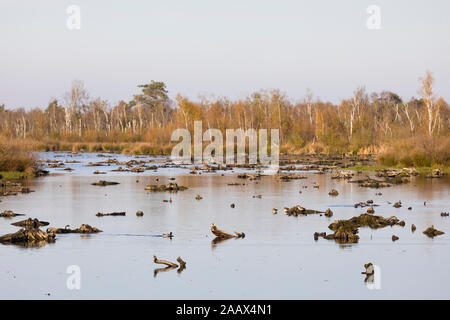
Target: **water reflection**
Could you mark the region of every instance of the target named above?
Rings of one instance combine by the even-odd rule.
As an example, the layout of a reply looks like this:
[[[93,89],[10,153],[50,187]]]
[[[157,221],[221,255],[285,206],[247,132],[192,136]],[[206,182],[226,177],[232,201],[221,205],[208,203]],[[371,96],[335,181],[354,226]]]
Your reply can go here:
[[[41,298],[43,288],[52,288],[52,297],[73,298],[73,293],[65,288],[65,271],[68,265],[81,265],[86,285],[77,297],[89,298],[226,299],[341,298],[344,290],[347,298],[374,298],[358,276],[363,263],[374,260],[383,270],[383,281],[389,282],[389,290],[380,290],[378,298],[450,298],[450,293],[445,289],[450,283],[450,273],[445,269],[450,263],[450,220],[440,216],[441,212],[449,210],[450,178],[434,179],[413,178],[413,182],[381,190],[361,188],[356,184],[332,180],[328,174],[319,175],[303,172],[307,179],[285,182],[268,176],[256,181],[243,181],[237,178],[238,170],[197,175],[189,175],[189,170],[177,168],[161,168],[143,173],[109,172],[114,166],[101,168],[108,173],[100,178],[121,182],[119,186],[101,188],[90,185],[100,177],[84,164],[95,160],[86,155],[79,155],[80,164],[70,164],[74,171],[29,180],[29,186],[36,192],[1,198],[0,209],[23,213],[28,217],[50,222],[51,227],[87,224],[103,230],[104,234],[86,235],[58,235],[56,243],[34,249],[12,246],[0,246],[0,284],[9,297]],[[364,213],[368,208],[353,208],[355,204],[370,199],[377,203],[376,214],[385,217],[395,216],[407,223],[406,228],[360,229],[358,244],[340,244],[324,239],[314,242],[314,232],[330,232],[328,227],[333,220],[346,220]],[[183,273],[184,268],[158,267],[151,278],[152,291],[144,280],[154,267],[151,257],[155,251],[164,258],[179,252],[189,260],[189,273]],[[333,218],[310,215],[299,218],[282,215],[283,208],[297,206],[323,211],[333,207]],[[242,230],[249,236],[238,242],[211,238],[211,220],[225,230]],[[144,191],[147,184],[169,184],[171,176],[189,189],[175,193]],[[0,236],[17,230],[9,224],[21,219],[0,219]],[[432,225],[446,233],[433,239],[427,238],[422,232]],[[97,218],[95,213],[125,211],[126,217]],[[170,241],[155,236],[170,231],[177,236]],[[173,270],[171,276],[156,276],[173,269],[184,275],[178,278]],[[395,209],[387,201],[394,203],[401,200],[403,208]],[[336,198],[327,195],[333,187],[340,193]],[[6,270],[17,273],[17,280],[11,281]],[[230,283],[239,283],[244,290],[236,291]],[[401,238],[394,245],[391,240],[393,232]],[[288,261],[277,274],[273,270],[280,270],[280,261]],[[138,209],[146,213],[141,217],[135,217]],[[416,233],[411,233],[411,223],[418,227]],[[200,201],[194,200],[197,193],[204,198]],[[272,214],[272,208],[278,208],[278,214]],[[414,287],[410,285],[412,276],[415,280]],[[27,290],[23,290],[22,283],[27,283]],[[211,278],[216,279],[211,289]],[[171,198],[173,203],[162,202]],[[241,185],[228,185],[236,181]],[[260,193],[261,199],[252,197]]]
[[[158,273],[165,272],[172,270],[177,269],[176,267],[167,266],[167,267],[158,268],[154,269],[154,278],[156,278],[158,274]]]

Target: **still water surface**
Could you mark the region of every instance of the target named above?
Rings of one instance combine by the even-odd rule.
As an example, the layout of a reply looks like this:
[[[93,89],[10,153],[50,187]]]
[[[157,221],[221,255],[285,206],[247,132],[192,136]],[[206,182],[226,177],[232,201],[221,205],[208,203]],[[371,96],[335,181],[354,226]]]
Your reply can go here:
[[[27,216],[0,220],[0,234],[18,231],[9,223],[30,217],[50,222],[50,227],[76,227],[86,223],[101,229],[103,233],[91,235],[70,234],[57,236],[56,242],[39,248],[28,248],[0,244],[0,299],[288,299],[373,299],[450,298],[450,218],[441,218],[440,213],[449,210],[450,180],[414,178],[411,183],[378,190],[361,188],[354,184],[330,179],[330,174],[321,175],[305,172],[308,179],[283,182],[269,175],[258,181],[246,181],[244,186],[228,186],[228,182],[244,182],[231,171],[191,175],[187,169],[166,168],[138,173],[110,172],[115,166],[92,168],[86,163],[106,160],[93,154],[74,155],[43,153],[41,159],[78,160],[82,163],[66,164],[75,170],[70,172],[52,168],[52,176],[34,179],[28,183],[35,193],[1,198],[0,211],[12,210]],[[394,216],[407,222],[404,228],[398,226],[375,230],[361,227],[359,244],[342,245],[323,239],[314,242],[313,232],[331,232],[327,227],[334,219],[347,219],[365,212],[365,208],[353,208],[354,203],[371,199],[378,205],[375,215]],[[335,214],[331,219],[317,214],[296,218],[283,215],[283,207],[291,207],[298,204],[310,209],[325,210],[330,207]],[[380,289],[369,290],[364,283],[363,265],[370,261],[381,268]],[[153,256],[174,262],[179,255],[187,262],[187,268],[182,273],[172,270],[154,275],[154,270],[162,266],[153,263]],[[174,176],[177,183],[190,188],[177,193],[149,193],[144,190],[145,185],[166,183]],[[212,221],[222,230],[246,232],[245,239],[233,239],[214,245],[210,227]],[[65,284],[69,276],[66,271],[71,264],[81,267],[81,290],[69,290]],[[446,234],[430,240],[421,232],[432,225]],[[105,212],[126,211],[126,217],[95,217],[96,212]],[[121,182],[117,186],[97,187],[90,184],[101,179]],[[176,235],[172,240],[154,236],[171,231]],[[333,198],[327,194],[332,187],[339,191],[339,196]],[[395,210],[390,203],[402,200],[403,207]],[[93,170],[106,171],[107,175],[92,175]],[[136,210],[144,211],[144,217],[135,217]],[[119,160],[130,160],[134,157],[115,156]],[[412,222],[417,226],[416,233],[411,232]],[[272,215],[272,208],[278,208],[278,215]],[[165,159],[152,157],[157,164]],[[399,240],[393,243],[392,235],[399,236]],[[199,193],[203,200],[194,200]],[[321,188],[312,188],[316,182]],[[171,198],[173,203],[162,202]],[[261,199],[252,197],[261,194]]]

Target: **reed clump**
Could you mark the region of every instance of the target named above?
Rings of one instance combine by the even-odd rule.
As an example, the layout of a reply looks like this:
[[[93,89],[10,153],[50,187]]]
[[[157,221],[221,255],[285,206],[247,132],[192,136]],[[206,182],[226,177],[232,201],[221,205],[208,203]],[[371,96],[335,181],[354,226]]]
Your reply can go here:
[[[0,172],[18,172],[31,173],[36,169],[36,164],[35,159],[31,151],[33,149],[33,145],[24,140],[8,140],[0,138]]]
[[[378,161],[381,165],[390,166],[419,167],[450,166],[450,137],[437,137],[421,136],[405,140],[395,141],[391,142],[379,156]]]

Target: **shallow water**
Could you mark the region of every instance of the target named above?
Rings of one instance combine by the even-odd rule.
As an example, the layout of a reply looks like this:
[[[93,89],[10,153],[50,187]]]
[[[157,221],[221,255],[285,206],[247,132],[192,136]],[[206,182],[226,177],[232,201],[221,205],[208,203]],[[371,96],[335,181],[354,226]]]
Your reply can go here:
[[[93,154],[74,155],[47,153],[40,158],[80,160],[79,164],[66,164],[75,170],[68,172],[58,169],[50,169],[53,175],[28,181],[34,193],[1,198],[0,211],[9,209],[27,216],[10,219],[0,218],[0,234],[18,231],[10,223],[30,217],[51,222],[50,227],[79,226],[85,222],[105,232],[93,235],[58,235],[55,243],[38,248],[27,248],[11,245],[0,245],[0,298],[54,299],[296,299],[375,299],[450,298],[448,266],[450,262],[450,218],[441,217],[440,213],[449,210],[450,179],[433,179],[413,178],[411,183],[377,190],[362,188],[344,181],[331,180],[329,174],[322,175],[306,172],[307,179],[282,182],[269,175],[258,181],[246,181],[244,186],[228,186],[227,182],[244,182],[232,171],[191,175],[187,169],[168,168],[138,173],[109,172],[115,167],[87,167],[86,163],[106,160]],[[341,245],[325,239],[313,240],[313,232],[330,232],[328,225],[335,219],[347,219],[365,212],[366,208],[354,208],[353,203],[373,199],[377,205],[375,214],[387,217],[394,215],[407,222],[404,228],[398,226],[375,230],[361,227],[359,244]],[[291,207],[298,204],[308,208],[320,210],[332,209],[334,216],[330,219],[318,214],[296,218],[283,215],[283,207]],[[176,182],[190,188],[177,194],[145,192],[146,184],[168,183],[170,177],[176,177]],[[187,268],[179,274],[175,269],[154,275],[154,270],[162,267],[153,263],[153,256],[174,262],[179,255],[187,262]],[[381,269],[378,289],[370,290],[364,282],[363,265],[371,261]],[[223,230],[245,232],[246,237],[212,244],[211,221]],[[78,265],[81,270],[81,290],[69,290],[65,284],[69,276],[66,272],[69,265]],[[433,239],[428,238],[421,232],[432,225],[446,233]],[[89,184],[100,179],[121,182],[117,186],[97,187]],[[126,211],[126,217],[95,217],[96,212],[105,212]],[[154,236],[171,231],[176,235],[172,240]],[[402,200],[403,208],[395,209],[389,203]],[[341,193],[336,198],[328,195],[332,187]],[[92,175],[93,170],[106,171],[107,175]],[[135,217],[136,210],[144,211],[144,217]],[[410,232],[412,222],[417,226],[416,233]],[[395,233],[400,239],[393,244],[391,238]],[[113,156],[123,161],[135,157]],[[272,208],[278,208],[278,215],[272,215]],[[194,199],[198,193],[204,198],[199,201]],[[313,188],[314,183],[320,184],[320,189]],[[164,158],[151,158],[160,163]],[[261,200],[252,196],[262,194]],[[171,198],[173,203],[162,202]]]

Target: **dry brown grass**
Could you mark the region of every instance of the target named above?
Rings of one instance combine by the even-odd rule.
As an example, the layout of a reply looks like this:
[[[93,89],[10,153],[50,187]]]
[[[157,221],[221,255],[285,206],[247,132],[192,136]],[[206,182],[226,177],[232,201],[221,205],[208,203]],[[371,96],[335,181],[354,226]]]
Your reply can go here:
[[[380,164],[390,166],[395,166],[399,165],[404,166],[428,167],[439,166],[450,166],[450,137],[438,137],[422,136],[420,137],[412,138],[405,140],[399,140],[385,145],[385,150],[378,157]]]
[[[7,140],[3,138],[0,138],[0,171],[11,172],[13,171],[18,172],[25,172],[30,173],[34,171],[35,167],[35,160],[31,151],[34,147],[29,143],[22,140]]]

